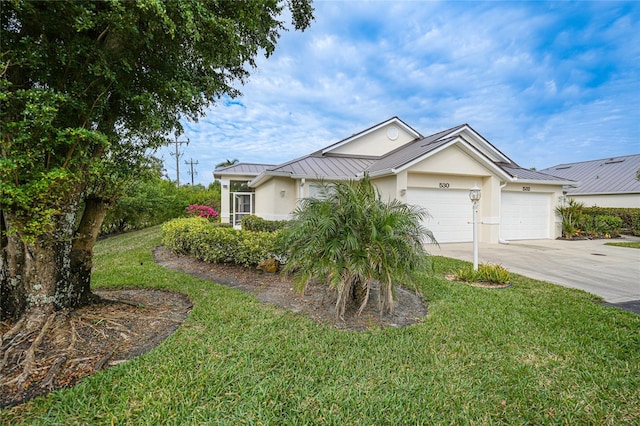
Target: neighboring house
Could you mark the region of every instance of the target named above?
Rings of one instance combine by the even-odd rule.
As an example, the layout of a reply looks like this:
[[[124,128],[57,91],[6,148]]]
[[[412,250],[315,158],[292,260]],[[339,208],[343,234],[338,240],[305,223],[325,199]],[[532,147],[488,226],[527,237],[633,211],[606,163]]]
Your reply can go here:
[[[301,198],[317,196],[320,180],[327,182],[360,178],[367,172],[385,200],[397,199],[407,203],[425,207],[432,216],[424,222],[440,243],[472,241],[472,207],[468,191],[475,186],[481,188],[482,194],[479,206],[479,238],[480,242],[495,243],[505,240],[538,239],[552,239],[561,235],[561,225],[553,211],[563,197],[562,187],[575,182],[543,173],[521,168],[469,126],[465,124],[425,137],[398,118],[394,117],[309,155],[276,166],[239,164],[215,170],[214,176],[222,182],[222,220],[238,225],[242,215],[253,214],[269,220],[287,219]],[[234,191],[234,185],[245,184],[244,190]]]
[[[567,196],[582,203],[586,206],[640,208],[640,182],[638,175],[640,168],[640,154],[630,155],[590,161],[562,164],[542,170],[541,172],[576,181],[574,185],[568,185],[564,188]]]

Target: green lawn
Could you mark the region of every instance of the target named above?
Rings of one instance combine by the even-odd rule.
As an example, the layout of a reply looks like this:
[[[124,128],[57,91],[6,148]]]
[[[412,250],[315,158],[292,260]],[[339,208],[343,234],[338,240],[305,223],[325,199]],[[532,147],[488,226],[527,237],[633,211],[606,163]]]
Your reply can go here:
[[[157,348],[140,357],[87,378],[73,388],[52,393],[20,406],[0,411],[0,422],[51,425],[88,424],[338,424],[632,424],[640,419],[640,315],[600,306],[592,295],[515,275],[512,288],[501,290],[479,288],[447,281],[442,275],[463,266],[464,262],[434,257],[436,275],[425,280],[422,289],[428,303],[429,315],[416,325],[398,329],[379,329],[366,332],[347,332],[322,326],[299,314],[262,304],[249,295],[157,266],[151,258],[151,248],[160,243],[158,227],[101,241],[96,248],[94,283],[98,287],[144,287],[170,289],[186,293],[194,303],[193,311],[180,329]]]
[[[606,245],[622,247],[626,247],[640,249],[640,242],[635,242],[632,241],[628,242],[609,242],[604,244]]]

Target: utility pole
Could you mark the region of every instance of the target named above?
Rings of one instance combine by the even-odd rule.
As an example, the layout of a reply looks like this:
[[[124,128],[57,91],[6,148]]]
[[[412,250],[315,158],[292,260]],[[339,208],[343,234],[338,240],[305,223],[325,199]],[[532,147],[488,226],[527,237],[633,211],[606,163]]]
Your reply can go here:
[[[190,165],[191,171],[190,169],[191,180],[191,184],[193,187],[194,183],[194,174],[198,173],[196,172],[194,172],[194,165],[198,165],[200,163],[197,161],[194,162],[192,158],[191,157],[191,161],[187,162],[185,159],[185,164]]]
[[[176,166],[177,184],[178,188],[180,185],[180,181],[179,162],[179,158],[182,154],[179,151],[179,145],[184,144],[189,144],[189,140],[187,137],[187,141],[178,141],[178,137],[176,133],[175,150],[175,154],[171,153],[172,156],[175,156],[176,160]]]

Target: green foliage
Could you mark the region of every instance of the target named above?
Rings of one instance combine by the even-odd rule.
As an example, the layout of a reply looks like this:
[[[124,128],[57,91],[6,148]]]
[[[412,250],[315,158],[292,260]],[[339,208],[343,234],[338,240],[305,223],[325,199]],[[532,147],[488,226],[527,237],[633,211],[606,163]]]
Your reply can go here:
[[[0,121],[2,125],[0,160],[0,204],[4,210],[11,212],[14,219],[11,231],[21,233],[24,238],[29,239],[44,233],[53,232],[56,220],[70,212],[69,204],[78,203],[78,189],[87,178],[89,169],[95,161],[92,157],[93,151],[106,148],[108,144],[106,137],[99,132],[80,128],[58,128],[59,110],[72,102],[69,96],[58,94],[51,90],[38,88],[28,90],[1,90],[0,95]],[[0,80],[3,89],[10,88],[11,84],[4,80]],[[69,157],[69,150],[77,154]]]
[[[220,201],[220,185],[211,184],[207,189],[201,185],[175,187],[175,183],[161,178],[158,172],[134,182],[130,185],[126,195],[119,198],[113,205],[104,221],[101,232],[105,234],[124,232],[143,228],[163,223],[171,219],[185,216],[185,208],[190,205],[197,204],[203,204],[208,205],[219,211]]]
[[[204,261],[215,263],[233,263],[248,267],[257,266],[260,261],[278,256],[276,250],[277,246],[278,234],[271,232],[253,232],[238,230],[213,224],[206,219],[198,217],[182,219],[175,219],[162,225],[162,243],[168,248],[177,252],[191,255]]]
[[[614,236],[618,235],[621,231],[623,221],[620,217],[605,215],[598,215],[593,218],[593,222],[595,230],[598,235],[603,235]]]
[[[359,304],[360,312],[366,306],[373,280],[377,280],[381,284],[378,305],[382,313],[393,309],[393,287],[396,283],[409,284],[415,282],[416,274],[427,269],[428,259],[423,244],[428,241],[434,241],[432,233],[420,225],[427,212],[395,200],[388,202],[381,201],[380,194],[366,175],[361,181],[340,182],[325,186],[323,199],[305,199],[294,212],[294,218],[283,231],[283,240],[288,255],[285,271],[296,273],[295,278],[298,288],[302,290],[312,280],[324,281],[338,293],[335,312],[343,317],[348,299],[354,294],[365,293],[360,297],[355,295],[355,302]]]
[[[636,236],[640,236],[640,208],[613,208],[597,207],[584,207],[583,214],[593,217],[602,215],[619,217],[622,221],[620,228],[622,232],[625,232]]]
[[[248,231],[270,232],[274,232],[283,229],[287,225],[288,221],[284,220],[266,220],[257,216],[253,215],[247,215],[242,218],[242,229]]]
[[[616,236],[621,233],[625,223],[623,216],[628,219],[626,223],[630,223],[631,229],[634,234],[640,234],[640,209],[605,209],[594,207],[586,208],[582,202],[578,202],[570,198],[566,206],[557,206],[556,213],[562,217],[562,229],[563,237],[568,238],[584,237],[607,238],[611,238]],[[634,213],[637,215],[635,224],[634,221]],[[633,226],[639,226],[637,230]]]
[[[628,241],[624,242],[609,242],[604,244],[606,245],[622,247],[626,247],[631,248],[640,249],[640,241],[636,242],[637,241]]]
[[[583,214],[584,204],[575,200],[570,198],[568,201],[566,206],[557,206],[555,210],[562,220],[562,235],[567,239],[580,234],[580,227],[583,221]]]
[[[17,233],[25,242],[28,238],[53,251],[62,245],[72,246],[71,250],[62,250],[56,260],[59,271],[74,269],[74,275],[87,285],[90,272],[90,252],[105,206],[124,194],[155,150],[181,133],[183,119],[198,120],[212,104],[223,98],[240,95],[238,87],[248,79],[259,55],[271,56],[281,32],[286,30],[282,17],[289,16],[295,29],[306,30],[313,18],[310,0],[260,0],[252,1],[172,0],[48,1],[11,0],[2,2],[0,9],[0,212],[4,220],[3,228]],[[16,250],[10,252],[0,245],[0,280],[0,293],[26,300],[34,299],[18,289],[55,288],[60,282],[69,288],[69,300],[76,299],[73,293],[82,283],[57,278],[55,283],[25,282],[40,279],[38,272],[9,276],[9,264],[23,265]],[[143,208],[139,217],[129,222],[150,224],[149,209]],[[130,212],[138,206],[126,199],[120,207]],[[72,249],[87,252],[82,258],[70,259]],[[74,222],[89,229],[77,232],[70,226]],[[188,200],[182,209],[195,202],[211,205],[204,200]],[[84,200],[98,201],[84,204],[83,218],[78,217]],[[40,261],[38,268],[52,267]]]
[[[455,274],[457,280],[468,282],[483,282],[495,284],[507,284],[511,282],[511,275],[509,271],[500,265],[485,263],[478,264],[478,269],[476,272],[471,265],[457,270]]]
[[[151,228],[97,242],[93,281],[98,288],[162,289],[187,294],[194,307],[183,325],[165,341],[142,356],[104,369],[72,386],[17,406],[0,409],[0,424],[14,425],[209,424],[401,425],[575,425],[636,425],[640,403],[640,315],[601,305],[591,294],[515,275],[510,291],[493,292],[448,282],[443,276],[465,266],[466,262],[433,256],[435,273],[419,284],[428,305],[428,315],[413,326],[350,332],[319,324],[309,317],[258,302],[252,295],[160,266],[153,261],[152,251],[160,242],[158,228]]]

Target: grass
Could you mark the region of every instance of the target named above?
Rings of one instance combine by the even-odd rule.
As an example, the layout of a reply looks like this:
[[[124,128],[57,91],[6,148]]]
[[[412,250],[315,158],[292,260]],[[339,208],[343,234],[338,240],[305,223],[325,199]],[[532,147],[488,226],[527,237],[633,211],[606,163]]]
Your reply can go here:
[[[485,289],[448,281],[442,276],[463,267],[467,263],[440,257],[434,258],[436,274],[423,280],[422,292],[428,302],[429,316],[412,326],[396,329],[378,329],[360,333],[343,331],[322,326],[304,316],[258,302],[246,294],[154,265],[150,250],[160,242],[158,227],[104,240],[97,245],[93,282],[96,287],[142,287],[167,289],[187,293],[195,307],[181,328],[149,353],[85,379],[73,388],[54,392],[20,406],[0,411],[0,423],[56,425],[95,424],[465,424],[638,424],[640,413],[640,316],[598,304],[595,296],[512,274],[513,287],[505,290]]]
[[[634,242],[609,242],[604,244],[607,245],[621,247],[626,247],[640,249],[640,241],[636,241]]]

